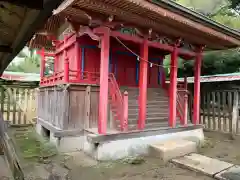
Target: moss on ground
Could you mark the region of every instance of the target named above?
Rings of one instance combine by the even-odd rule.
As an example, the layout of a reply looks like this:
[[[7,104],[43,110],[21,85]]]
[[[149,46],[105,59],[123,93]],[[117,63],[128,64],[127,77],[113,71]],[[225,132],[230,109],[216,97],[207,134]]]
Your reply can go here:
[[[57,155],[57,150],[55,146],[48,142],[48,140],[41,137],[36,133],[33,127],[27,127],[29,128],[24,127],[26,128],[13,128],[12,131],[12,137],[14,141],[15,145],[16,145],[21,157],[24,159],[34,160],[32,159],[34,159],[38,161],[44,161],[56,155]]]

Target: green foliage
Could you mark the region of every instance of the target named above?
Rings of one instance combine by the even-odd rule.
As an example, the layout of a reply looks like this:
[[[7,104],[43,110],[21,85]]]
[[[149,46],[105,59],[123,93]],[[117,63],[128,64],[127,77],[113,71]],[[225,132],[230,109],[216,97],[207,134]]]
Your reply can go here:
[[[220,23],[235,29],[240,29],[240,25],[239,10],[240,1],[238,0],[210,0],[212,1],[204,0],[176,0],[176,2],[184,6],[194,10],[207,16]]]
[[[209,0],[211,1],[205,0],[176,0],[176,2],[184,6],[194,10],[205,15],[214,20],[220,23],[235,29],[240,30],[240,0]],[[230,50],[218,52],[209,52],[204,55],[203,60],[202,71],[202,75],[209,75],[229,73],[240,72],[240,53],[238,48],[234,50]],[[194,61],[187,61],[189,62],[184,61],[184,66],[180,66],[178,72],[178,76],[182,77],[183,75],[192,76],[195,74],[193,69],[194,65]],[[170,64],[169,59],[167,59],[165,64]],[[183,62],[182,60],[179,60],[179,64]]]
[[[238,0],[229,0],[231,4],[230,8],[231,6],[231,8],[237,10],[235,11],[240,11],[240,1]]]
[[[209,52],[204,54],[202,68],[201,74],[204,75],[209,75],[222,74],[240,72],[240,52],[237,50],[225,50],[227,51],[215,52]],[[183,77],[185,75],[189,76],[193,76],[194,74],[194,61],[184,61],[184,68],[181,66],[179,67],[178,74],[179,77]]]
[[[21,51],[18,55],[17,57],[22,59],[21,61],[17,63],[13,61],[7,68],[6,70],[9,71],[17,72],[32,73],[39,73],[40,71],[40,57],[36,52],[36,50],[31,50],[25,51]],[[48,75],[52,73],[53,69],[53,59],[48,59],[46,64],[45,71],[45,75]],[[24,50],[26,50],[25,48]]]
[[[32,50],[27,52],[22,51],[19,53],[17,57],[19,58],[23,58],[23,60],[19,60],[19,63],[13,62],[7,67],[7,71],[19,72],[32,73],[39,73],[40,67],[40,59],[39,55],[36,54],[36,51]]]

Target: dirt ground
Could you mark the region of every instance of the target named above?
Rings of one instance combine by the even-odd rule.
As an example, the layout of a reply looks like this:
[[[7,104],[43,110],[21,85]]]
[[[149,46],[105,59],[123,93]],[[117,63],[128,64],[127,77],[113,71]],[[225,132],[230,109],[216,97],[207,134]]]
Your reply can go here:
[[[230,135],[214,132],[205,132],[205,142],[201,149],[200,148],[199,153],[209,157],[215,158],[224,161],[229,162],[233,164],[240,165],[240,137],[236,137],[236,139],[231,138],[231,136]]]
[[[22,158],[26,160],[22,161],[27,165],[24,169],[27,173],[32,172],[33,176],[37,175],[40,179],[48,179],[53,172],[51,169],[55,169],[55,172],[60,173],[60,177],[67,177],[68,180],[84,180],[88,179],[111,180],[142,180],[140,179],[149,180],[159,179],[162,180],[211,180],[213,179],[202,174],[178,167],[171,163],[164,164],[157,158],[146,157],[130,158],[115,162],[98,162],[89,157],[82,152],[77,152],[69,154],[61,155],[55,152],[54,148],[44,143],[44,141],[40,140],[35,136],[35,132],[28,128],[12,130],[11,136],[15,141]],[[210,157],[236,164],[240,164],[240,138],[234,141],[229,135],[219,134],[221,133],[205,132],[206,141],[199,150],[199,153],[204,155]]]
[[[136,158],[131,158],[123,160],[113,163],[98,163],[88,159],[88,157],[83,154],[79,153],[75,155],[75,162],[78,161],[78,165],[75,164],[71,166],[67,161],[63,164],[69,169],[68,176],[69,179],[76,180],[97,179],[102,180],[129,180],[127,179],[136,180],[154,180],[156,179],[163,180],[211,180],[213,179],[202,174],[191,171],[177,167],[170,163],[164,165],[158,158],[152,158],[148,157],[140,158],[134,159]],[[80,162],[79,160],[83,160]]]
[[[60,179],[77,180],[97,179],[100,180],[142,180],[140,179],[149,180],[153,180],[157,179],[162,180],[213,180],[211,178],[199,173],[180,168],[170,163],[165,165],[157,158],[144,157],[134,158],[130,158],[115,162],[98,162],[89,157],[82,152],[76,152],[74,153],[61,155],[55,152],[54,148],[46,144],[44,140],[40,140],[33,130],[32,128],[10,128],[9,133],[16,147],[17,153],[23,166],[22,170],[29,176],[25,179],[35,179],[42,180],[49,179],[51,175],[54,177],[60,176]]]
[[[157,158],[146,157],[130,158],[115,162],[98,162],[89,157],[82,152],[77,152],[69,154],[61,155],[55,152],[54,148],[46,144],[45,141],[39,140],[32,128],[19,128],[11,130],[10,136],[14,139],[21,158],[19,159],[24,159],[23,164],[25,164],[24,171],[31,174],[31,178],[28,179],[37,179],[32,177],[36,177],[40,180],[47,179],[56,172],[59,176],[69,180],[84,180],[88,179],[109,180],[153,180],[157,179],[162,180],[211,180],[213,179],[202,174],[178,167],[171,163],[164,164]],[[215,158],[235,164],[240,164],[240,138],[234,141],[229,135],[219,134],[221,133],[205,132],[206,141],[199,150],[199,153],[209,157]]]

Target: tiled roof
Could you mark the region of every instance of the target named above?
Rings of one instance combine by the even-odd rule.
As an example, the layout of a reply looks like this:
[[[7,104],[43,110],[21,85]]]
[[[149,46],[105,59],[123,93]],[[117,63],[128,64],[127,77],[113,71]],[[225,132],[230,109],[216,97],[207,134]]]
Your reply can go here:
[[[34,73],[28,73],[18,72],[4,71],[1,77],[1,79],[10,80],[22,81],[29,82],[35,82],[33,81],[37,82],[40,81],[40,74]]]

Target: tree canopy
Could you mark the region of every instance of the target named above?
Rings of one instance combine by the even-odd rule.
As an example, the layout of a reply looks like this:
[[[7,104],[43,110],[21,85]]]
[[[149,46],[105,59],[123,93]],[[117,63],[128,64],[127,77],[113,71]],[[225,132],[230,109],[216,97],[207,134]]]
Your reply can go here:
[[[26,48],[18,54],[17,58],[21,60],[15,61],[14,61],[8,66],[6,70],[9,71],[17,72],[34,73],[39,73],[40,71],[40,57],[36,52],[36,50],[30,50],[27,48]],[[46,60],[45,74],[51,74],[53,70],[53,60],[51,59],[46,59],[47,61]]]
[[[235,29],[240,30],[240,0],[173,0],[182,5],[200,13],[218,22]],[[209,52],[204,54],[202,70],[202,75],[210,75],[214,74],[227,73],[240,72],[240,50],[236,49],[234,50],[230,50],[218,52]],[[36,51],[29,51],[28,49],[27,54],[25,51],[21,51],[17,57],[24,59],[22,61],[16,62],[13,61],[7,68],[8,71],[28,72],[35,73],[39,73],[40,69],[40,57],[36,53]],[[183,76],[184,73],[192,77],[193,73],[193,65],[194,61],[189,61],[187,62],[181,59],[178,61],[179,67],[179,76]],[[46,72],[44,73],[49,74],[53,69],[52,60],[47,61]],[[169,72],[170,60],[168,56],[163,64],[166,66],[166,72]]]
[[[237,30],[240,30],[240,0],[181,0],[176,0],[176,2],[191,9],[200,13],[220,23],[230,27]],[[208,52],[204,54],[203,60],[202,71],[202,75],[208,75],[228,73],[240,72],[240,49],[232,49],[234,50],[229,50],[214,52]],[[186,62],[181,59],[179,61],[179,72],[178,76],[182,77],[183,75],[192,76],[194,73],[193,66],[194,61],[190,61]],[[164,64],[167,66],[169,65],[169,57]],[[170,72],[167,69],[166,72]],[[168,69],[168,67],[165,68]]]

